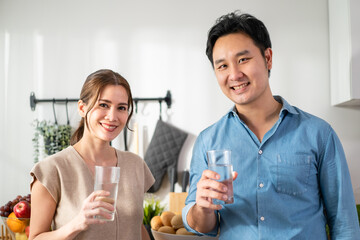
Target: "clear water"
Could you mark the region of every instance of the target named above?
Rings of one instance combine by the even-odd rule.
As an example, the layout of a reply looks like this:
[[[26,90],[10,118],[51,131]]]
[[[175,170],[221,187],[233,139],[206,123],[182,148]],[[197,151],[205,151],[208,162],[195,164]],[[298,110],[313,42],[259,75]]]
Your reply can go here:
[[[221,205],[226,204],[230,204],[234,202],[233,191],[232,171],[232,169],[233,169],[231,164],[219,164],[215,165],[209,165],[209,169],[216,172],[220,175],[220,179],[216,181],[218,181],[221,182],[227,186],[227,193],[228,199],[225,201],[217,199],[212,199],[214,204],[219,204]]]

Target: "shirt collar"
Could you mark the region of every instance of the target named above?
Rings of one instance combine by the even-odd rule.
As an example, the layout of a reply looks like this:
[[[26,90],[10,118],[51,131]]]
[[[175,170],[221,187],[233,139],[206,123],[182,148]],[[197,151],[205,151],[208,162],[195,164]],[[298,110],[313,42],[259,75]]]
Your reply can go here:
[[[291,114],[298,114],[298,113],[294,107],[292,106],[283,98],[280,96],[276,95],[275,94],[274,99],[283,105],[282,106],[279,116],[281,116],[285,110]]]
[[[288,112],[292,114],[298,114],[298,113],[295,108],[288,103],[285,99],[280,96],[276,95],[273,96],[276,101],[282,104],[281,112],[280,110],[279,116],[283,116],[285,113],[284,111]],[[229,111],[228,114],[233,116],[237,115],[237,112],[235,104]]]

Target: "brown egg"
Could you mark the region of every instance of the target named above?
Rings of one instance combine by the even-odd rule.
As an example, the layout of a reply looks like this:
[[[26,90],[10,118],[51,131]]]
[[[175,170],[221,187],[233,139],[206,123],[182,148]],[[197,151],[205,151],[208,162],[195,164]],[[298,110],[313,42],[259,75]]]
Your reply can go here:
[[[168,226],[163,226],[159,228],[158,231],[163,233],[174,234],[175,234],[175,231],[172,227]]]
[[[156,231],[162,226],[163,226],[160,216],[155,216],[151,219],[150,224],[152,229]]]
[[[172,226],[171,224],[171,220],[172,218],[175,214],[173,212],[169,211],[165,211],[161,214],[160,218],[161,216],[161,220],[164,226]]]
[[[171,226],[175,229],[183,228],[184,227],[182,219],[182,215],[175,215],[171,220]]]

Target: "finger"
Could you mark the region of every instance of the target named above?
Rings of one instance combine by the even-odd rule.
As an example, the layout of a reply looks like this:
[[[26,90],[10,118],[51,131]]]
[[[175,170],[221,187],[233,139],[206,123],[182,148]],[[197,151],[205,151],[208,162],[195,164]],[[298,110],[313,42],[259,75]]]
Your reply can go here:
[[[92,209],[99,208],[103,208],[107,210],[108,211],[114,212],[112,211],[116,210],[114,208],[114,200],[112,199],[107,199],[109,200],[103,201],[106,199],[102,198],[104,199],[100,198],[96,198],[98,199],[95,199],[95,201],[91,203],[91,207]],[[111,204],[109,201],[110,200],[113,202]]]
[[[223,208],[222,207],[221,205],[217,205],[213,204],[212,203],[211,199],[210,201],[206,199],[200,198],[198,199],[197,199],[196,203],[199,207],[207,209],[215,210],[219,210]]]
[[[102,199],[98,199],[100,196],[100,198],[104,196],[106,196],[105,197],[109,195],[109,192],[101,190],[98,191],[95,191],[93,192],[84,200],[82,208],[84,211],[89,210],[100,207],[103,207],[110,211],[114,211],[114,210],[112,205],[102,201],[97,201]]]
[[[208,179],[208,178],[212,179],[216,179],[216,180],[220,179],[220,175],[217,173],[213,171],[206,169],[208,170],[204,170],[203,172],[200,180],[203,179]]]
[[[98,190],[93,192],[85,199],[90,202],[94,201],[97,196],[108,196],[110,193],[106,191],[102,190]]]
[[[220,192],[216,191],[212,189],[203,189],[203,190],[198,192],[196,198],[199,199],[210,199],[210,200],[207,201],[211,201],[211,199],[218,199],[219,200],[226,201],[228,198],[227,194],[224,194]]]
[[[113,213],[115,212],[106,210],[103,208],[95,208],[88,212],[88,213],[91,219],[92,218],[99,219],[99,218],[112,219]]]
[[[110,195],[110,192],[109,191],[101,190],[98,190],[94,191],[95,196],[97,197],[104,196],[105,197]]]
[[[232,172],[233,181],[238,177],[238,173],[235,171]]]
[[[85,222],[87,225],[94,224],[101,224],[107,222],[104,218],[107,219],[111,219],[111,215],[109,213],[106,217],[106,215],[101,213],[101,212],[97,210],[93,210],[92,212],[88,212],[85,217]]]
[[[203,179],[205,180],[200,180],[197,185],[197,187],[198,191],[204,189],[210,189],[215,190],[215,191],[224,193],[227,192],[227,186],[224,184],[220,182],[210,179]]]

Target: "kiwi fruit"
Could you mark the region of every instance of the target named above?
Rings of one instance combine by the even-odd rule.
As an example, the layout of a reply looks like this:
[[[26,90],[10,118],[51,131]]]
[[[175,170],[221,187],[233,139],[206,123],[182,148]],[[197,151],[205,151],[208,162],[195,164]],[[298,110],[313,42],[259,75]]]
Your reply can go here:
[[[171,224],[171,220],[175,215],[176,214],[170,211],[165,211],[160,215],[162,223],[165,226],[171,226],[169,227],[173,226]]]
[[[162,226],[163,226],[160,216],[155,216],[151,219],[150,224],[152,229],[156,231]]]
[[[158,230],[158,232],[166,233],[171,234],[175,234],[175,231],[172,227],[168,226],[161,226]]]
[[[179,214],[179,215],[172,216],[174,217],[171,219],[171,226],[175,229],[183,228],[184,227],[182,219],[182,215]]]
[[[189,232],[183,227],[181,228],[179,228],[176,232],[177,235],[196,235],[193,233]]]

